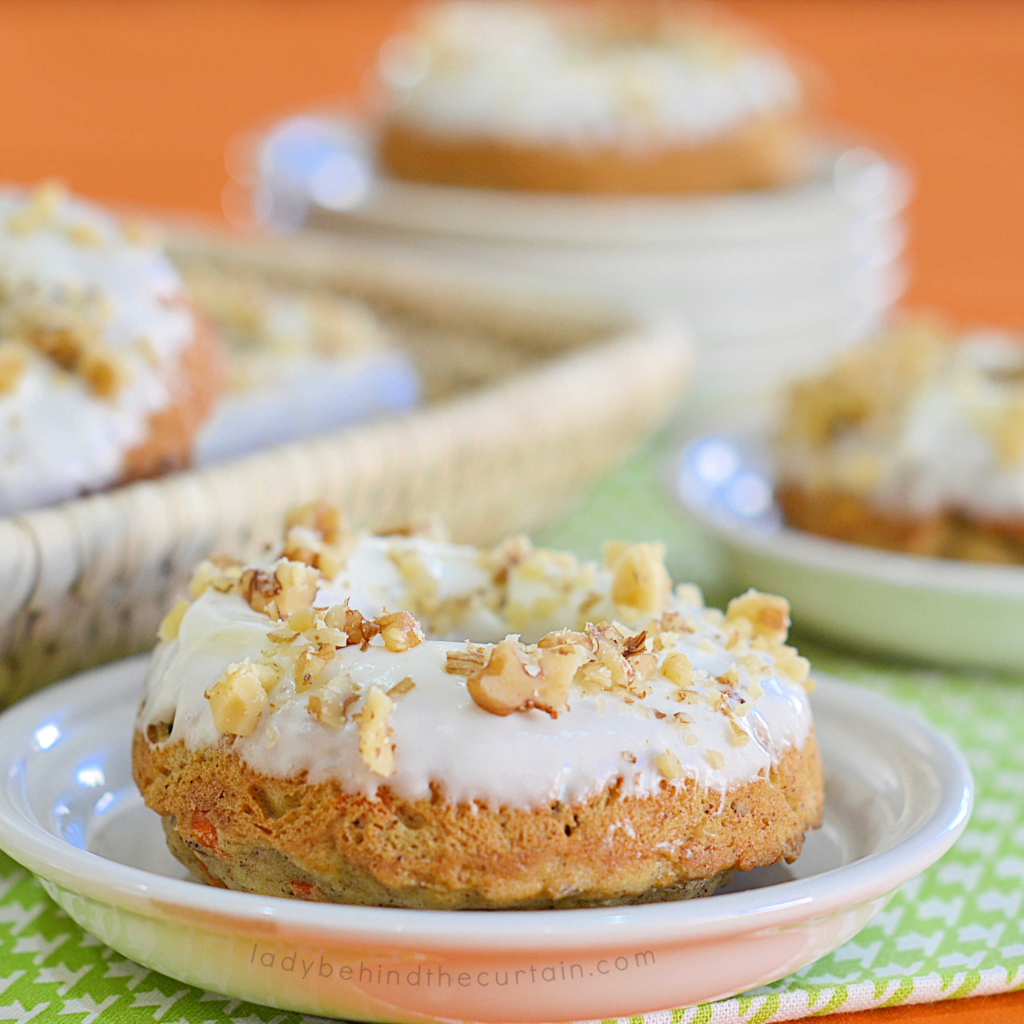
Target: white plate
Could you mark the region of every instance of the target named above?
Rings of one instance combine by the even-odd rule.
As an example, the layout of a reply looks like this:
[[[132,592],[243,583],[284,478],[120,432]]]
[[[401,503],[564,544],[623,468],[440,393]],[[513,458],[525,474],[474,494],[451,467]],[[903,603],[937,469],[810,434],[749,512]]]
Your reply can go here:
[[[189,984],[282,1009],[376,1021],[550,1021],[626,1015],[719,998],[773,981],[828,953],[860,930],[882,907],[891,891],[935,862],[964,830],[973,789],[966,763],[950,743],[922,721],[867,691],[824,679],[813,697],[816,727],[826,766],[827,805],[825,826],[811,835],[797,864],[750,872],[725,893],[696,901],[605,909],[509,912],[445,912],[314,904],[213,889],[191,881],[166,850],[157,817],[144,807],[131,779],[129,745],[145,659],[134,659],[77,677],[38,694],[0,716],[0,847],[39,876],[48,893],[83,927],[126,956]]]
[[[802,184],[784,188],[702,197],[610,197],[533,193],[425,184],[374,175],[372,133],[357,115],[313,112],[292,117],[273,126],[254,148],[255,169],[245,168],[242,174],[255,173],[261,193],[257,212],[278,227],[301,222],[304,205],[325,209],[353,223],[406,232],[538,242],[620,243],[626,238],[631,244],[664,242],[700,246],[819,235],[834,236],[865,218],[892,218],[906,205],[911,187],[905,170],[871,149],[821,141],[812,176]]]
[[[896,553],[819,537],[784,525],[772,499],[773,471],[763,443],[746,433],[705,435],[686,444],[672,486],[688,510],[727,549],[736,583],[786,595],[791,604],[795,623],[834,640],[885,653],[936,663],[1020,671],[1024,666],[1024,567],[982,564]]]

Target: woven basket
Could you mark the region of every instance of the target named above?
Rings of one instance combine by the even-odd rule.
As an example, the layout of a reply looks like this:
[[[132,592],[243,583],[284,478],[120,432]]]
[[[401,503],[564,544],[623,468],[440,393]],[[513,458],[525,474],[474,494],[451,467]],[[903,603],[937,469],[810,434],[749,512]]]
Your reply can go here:
[[[393,264],[335,242],[250,240],[179,228],[170,231],[169,250],[187,274],[213,262],[219,271],[260,276],[279,288],[324,289],[365,299],[419,362],[432,402],[417,412],[344,430],[204,469],[137,484],[0,521],[0,706],[64,675],[151,647],[156,625],[200,558],[215,550],[249,558],[278,537],[286,508],[321,496],[341,507],[354,524],[384,529],[428,514],[443,517],[456,539],[484,543],[536,525],[567,506],[597,476],[624,457],[668,416],[687,381],[690,359],[682,331],[663,323],[655,326],[538,288]]]

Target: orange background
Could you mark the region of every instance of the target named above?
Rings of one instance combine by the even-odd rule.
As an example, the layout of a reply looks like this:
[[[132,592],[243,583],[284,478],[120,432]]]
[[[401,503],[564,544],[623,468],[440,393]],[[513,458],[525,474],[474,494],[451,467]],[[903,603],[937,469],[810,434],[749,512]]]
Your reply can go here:
[[[356,97],[380,39],[399,24],[410,3],[402,0],[4,0],[0,14],[0,178],[22,181],[57,175],[78,191],[100,198],[218,214],[221,210],[225,142],[243,130],[332,97]],[[910,211],[912,225],[910,302],[942,307],[962,320],[1024,325],[1024,4],[1011,0],[733,0],[728,6],[756,23],[820,73],[819,103],[823,117],[902,157],[915,173],[918,191]],[[912,1021],[1024,1022],[1024,994],[835,1017],[836,1024],[905,1024]]]
[[[219,213],[224,179],[223,145],[234,133],[331,96],[356,96],[377,44],[410,7],[404,0],[4,0],[0,34],[0,177],[27,181],[56,173],[84,194]],[[730,5],[822,71],[821,111],[833,123],[850,127],[905,159],[916,175],[918,190],[912,209],[910,301],[940,306],[963,319],[1024,326],[1024,107],[1024,4],[1008,0],[734,0]]]

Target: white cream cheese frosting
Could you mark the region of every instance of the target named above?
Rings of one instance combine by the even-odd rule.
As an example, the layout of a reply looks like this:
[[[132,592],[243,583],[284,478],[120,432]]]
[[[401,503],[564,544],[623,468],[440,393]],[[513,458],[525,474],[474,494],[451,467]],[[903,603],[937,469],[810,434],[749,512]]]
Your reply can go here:
[[[392,95],[392,115],[433,133],[504,138],[525,143],[607,145],[641,148],[661,144],[695,145],[720,137],[752,118],[788,111],[800,105],[801,91],[797,77],[780,54],[711,25],[679,18],[665,19],[646,29],[604,23],[569,7],[510,0],[457,0],[428,8],[411,34],[390,40],[381,53],[381,74]]]
[[[662,585],[649,546],[617,546],[607,567],[580,563],[571,557],[530,549],[519,541],[491,552],[419,538],[361,538],[351,546],[343,568],[318,584],[312,605],[325,608],[343,601],[369,618],[401,608],[415,608],[428,638],[403,649],[388,649],[380,636],[331,651],[313,686],[298,686],[295,656],[317,632],[294,636],[298,618],[272,622],[223,577],[171,617],[176,635],[157,648],[145,687],[138,728],[154,742],[183,742],[188,749],[226,748],[262,773],[287,778],[304,772],[311,783],[336,778],[346,789],[372,797],[382,785],[405,800],[426,798],[439,786],[448,802],[517,807],[583,801],[616,784],[624,795],[647,796],[690,779],[720,794],[767,775],[787,750],[805,744],[812,724],[804,681],[808,664],[782,643],[787,622],[782,600],[751,594],[733,603],[728,615],[704,608],[694,588],[660,593],[661,617],[620,601],[626,559],[640,579],[639,601]],[[634,621],[603,629],[612,637],[634,637],[647,623],[647,635],[633,641],[645,667],[627,685],[614,685],[597,659],[577,671],[557,715],[535,706],[504,713],[484,709],[464,673],[452,672],[452,662],[466,657],[487,663],[510,628],[509,611],[524,642],[540,640],[552,622],[574,629],[618,611]],[[267,700],[246,735],[224,735],[211,708],[211,692],[235,669],[252,672],[259,663]],[[388,772],[363,754],[368,707],[373,700],[388,704]],[[313,710],[344,698],[346,713],[331,720]],[[508,641],[530,663],[542,650]],[[769,629],[756,621],[763,603],[775,618]]]
[[[780,477],[812,488],[830,487],[857,494],[883,510],[922,515],[952,510],[989,520],[1019,519],[1024,512],[1024,340],[1002,333],[982,330],[953,338],[931,328],[909,328],[874,343],[874,347],[852,355],[828,377],[815,383],[821,397],[795,391],[793,402],[821,404],[826,421],[831,407],[837,411],[824,432],[788,431],[779,447]],[[855,416],[842,417],[840,406],[852,407],[846,395],[855,391]]]
[[[139,236],[138,230],[92,205],[70,198],[56,186],[45,186],[31,195],[14,190],[0,191],[0,514],[45,504],[115,483],[123,473],[125,452],[147,439],[149,416],[169,405],[181,354],[195,337],[195,325],[177,272],[159,248]]]

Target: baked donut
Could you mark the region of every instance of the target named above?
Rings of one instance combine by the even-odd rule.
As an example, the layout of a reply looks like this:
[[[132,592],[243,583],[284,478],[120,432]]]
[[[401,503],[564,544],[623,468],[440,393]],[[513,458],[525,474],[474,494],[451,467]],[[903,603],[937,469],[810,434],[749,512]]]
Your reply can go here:
[[[796,383],[790,390],[777,445],[778,481],[776,496],[787,521],[797,528],[836,539],[915,554],[994,562],[1024,563],[1024,341],[995,331],[958,334],[936,323],[909,321],[844,354],[825,374]]]
[[[139,226],[123,222],[92,205],[71,198],[57,185],[45,185],[29,195],[11,190],[0,192],[0,514],[36,507],[187,465],[195,432],[211,408],[221,378],[219,341],[190,308],[177,273],[159,248],[144,237]]]
[[[380,66],[388,97],[377,150],[382,167],[395,177],[443,184],[520,190],[606,194],[682,194],[769,187],[790,183],[804,176],[809,165],[801,83],[781,55],[704,13],[639,2],[586,9],[566,4],[543,4],[517,0],[458,0],[428,7],[411,33],[390,40],[382,51]]]
[[[695,587],[671,588],[659,544],[610,544],[601,567],[515,539],[486,551],[417,536],[383,537],[342,535],[332,514],[315,505],[294,515],[281,558],[258,567],[207,562],[200,566],[184,600],[166,618],[145,686],[133,746],[134,777],[147,805],[162,816],[170,849],[196,876],[214,885],[268,895],[357,904],[428,908],[560,908],[676,899],[710,894],[735,871],[797,858],[806,830],[821,824],[822,778],[807,695],[809,664],[785,643],[789,608],[783,599],[749,591],[724,613],[704,608]]]

